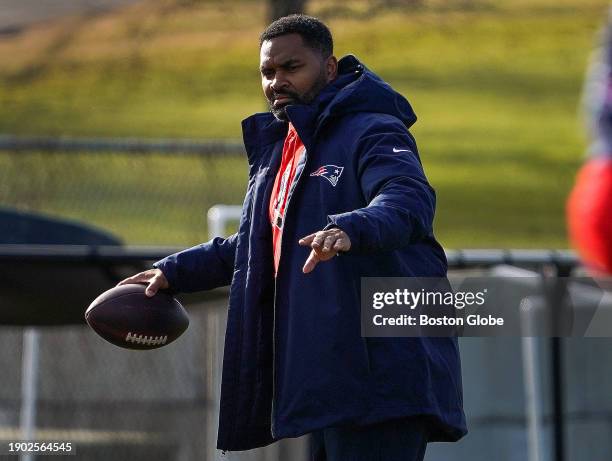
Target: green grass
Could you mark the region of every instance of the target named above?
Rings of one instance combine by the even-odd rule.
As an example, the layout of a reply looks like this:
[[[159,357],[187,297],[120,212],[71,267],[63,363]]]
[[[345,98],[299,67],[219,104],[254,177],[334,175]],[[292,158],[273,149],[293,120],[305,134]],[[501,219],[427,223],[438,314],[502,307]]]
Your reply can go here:
[[[413,128],[427,173],[438,194],[436,232],[444,247],[567,247],[564,219],[564,202],[583,156],[585,141],[577,114],[581,85],[595,33],[606,15],[607,0],[441,2],[428,1],[423,8],[366,12],[372,2],[354,1],[343,7],[336,1],[311,2],[311,12],[326,18],[335,34],[337,56],[352,52],[410,99],[420,119]],[[265,22],[265,13],[259,2],[181,2],[146,3],[93,18],[75,18],[34,28],[19,36],[0,38],[0,133],[90,136],[197,137],[240,138],[240,119],[265,108],[259,85],[257,37]],[[240,203],[245,189],[246,160],[240,159],[210,161],[207,167],[196,159],[159,157],[133,160],[132,175],[122,172],[130,159],[124,156],[90,158],[79,156],[61,161],[32,156],[25,167],[20,156],[0,156],[0,202],[87,220],[118,233],[131,243],[193,244],[205,238],[204,212],[213,202]]]

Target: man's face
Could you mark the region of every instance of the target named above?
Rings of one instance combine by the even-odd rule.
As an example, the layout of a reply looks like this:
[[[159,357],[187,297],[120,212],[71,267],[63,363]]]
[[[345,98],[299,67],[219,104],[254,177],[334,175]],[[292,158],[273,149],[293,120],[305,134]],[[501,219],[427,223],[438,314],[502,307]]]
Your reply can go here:
[[[263,91],[269,103],[271,112],[277,119],[286,121],[288,120],[285,107],[290,104],[308,104],[314,99],[325,85],[336,77],[337,69],[337,63],[335,57],[331,56],[324,60],[319,53],[304,45],[302,38],[299,34],[289,34],[263,41],[260,52],[260,68]]]

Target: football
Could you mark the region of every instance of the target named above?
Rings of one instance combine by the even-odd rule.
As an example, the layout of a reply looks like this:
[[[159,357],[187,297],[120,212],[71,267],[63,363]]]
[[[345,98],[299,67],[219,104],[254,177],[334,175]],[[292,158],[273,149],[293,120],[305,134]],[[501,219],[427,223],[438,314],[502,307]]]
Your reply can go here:
[[[86,310],[85,315],[86,322],[96,333],[109,342],[120,347],[131,349],[145,350],[159,348],[176,340],[187,328],[189,324],[189,320],[186,310],[175,298],[166,292],[160,290],[152,297],[146,297],[145,292],[146,285],[138,284],[127,284],[112,288],[103,293],[94,300]]]

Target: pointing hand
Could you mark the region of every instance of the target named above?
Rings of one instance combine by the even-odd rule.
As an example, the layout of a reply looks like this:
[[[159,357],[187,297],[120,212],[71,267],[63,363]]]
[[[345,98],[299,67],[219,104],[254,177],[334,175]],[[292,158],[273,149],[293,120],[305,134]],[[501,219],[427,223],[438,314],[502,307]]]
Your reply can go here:
[[[303,267],[303,273],[310,273],[318,263],[322,261],[326,261],[332,258],[342,251],[348,251],[351,246],[350,238],[345,232],[338,228],[333,228],[326,230],[317,232],[306,236],[300,239],[298,243],[303,246],[309,246],[312,250]]]

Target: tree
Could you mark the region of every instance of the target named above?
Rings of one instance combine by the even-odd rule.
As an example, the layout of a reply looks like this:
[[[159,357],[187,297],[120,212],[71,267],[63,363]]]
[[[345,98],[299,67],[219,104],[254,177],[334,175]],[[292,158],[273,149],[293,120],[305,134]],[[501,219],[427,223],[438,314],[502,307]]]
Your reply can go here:
[[[281,17],[292,14],[297,13],[304,13],[307,1],[308,0],[269,0],[269,18],[271,22]]]

